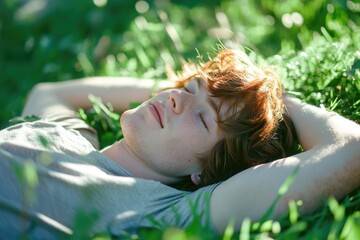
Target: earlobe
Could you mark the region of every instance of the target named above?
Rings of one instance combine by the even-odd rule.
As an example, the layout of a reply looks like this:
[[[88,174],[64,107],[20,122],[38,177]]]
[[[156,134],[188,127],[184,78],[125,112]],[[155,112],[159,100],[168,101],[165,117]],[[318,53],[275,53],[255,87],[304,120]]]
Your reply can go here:
[[[191,174],[191,179],[192,181],[195,185],[199,185],[201,180],[201,175],[199,174]]]

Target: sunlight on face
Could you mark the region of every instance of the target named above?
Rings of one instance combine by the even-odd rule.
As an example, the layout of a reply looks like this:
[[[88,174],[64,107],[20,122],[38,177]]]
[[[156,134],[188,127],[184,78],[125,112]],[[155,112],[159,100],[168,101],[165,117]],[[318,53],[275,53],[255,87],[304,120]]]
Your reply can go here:
[[[125,140],[129,146],[139,159],[150,168],[157,172],[165,175],[178,177],[189,175],[193,173],[201,173],[202,167],[198,158],[201,155],[208,153],[217,142],[223,138],[223,135],[219,129],[217,123],[217,111],[219,102],[217,98],[210,97],[205,87],[205,82],[200,79],[193,79],[188,82],[184,88],[166,90],[145,102],[135,109],[129,110],[122,115],[121,122]]]

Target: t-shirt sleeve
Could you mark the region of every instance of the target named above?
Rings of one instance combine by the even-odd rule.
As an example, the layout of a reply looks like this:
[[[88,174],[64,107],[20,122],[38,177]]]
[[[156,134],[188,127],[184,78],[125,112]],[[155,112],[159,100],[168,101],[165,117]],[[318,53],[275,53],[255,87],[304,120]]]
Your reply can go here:
[[[81,119],[74,113],[65,113],[67,114],[61,113],[63,114],[57,114],[51,115],[46,117],[46,120],[50,122],[54,122],[69,130],[75,130],[79,132],[82,136],[90,142],[95,149],[99,150],[99,145],[98,136],[96,130]]]
[[[150,205],[146,207],[148,212],[144,221],[147,221],[150,227],[164,227],[173,226],[182,228],[187,227],[193,223],[200,224],[203,228],[205,230],[216,232],[211,219],[210,206],[210,198],[213,191],[219,184],[212,185],[201,188],[193,192],[188,192],[180,191],[164,185],[160,185],[152,195],[154,198]]]

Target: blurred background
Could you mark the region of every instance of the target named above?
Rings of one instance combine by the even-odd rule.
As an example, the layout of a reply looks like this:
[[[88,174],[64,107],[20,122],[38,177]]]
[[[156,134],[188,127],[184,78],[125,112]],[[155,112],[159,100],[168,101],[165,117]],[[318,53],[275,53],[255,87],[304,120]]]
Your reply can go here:
[[[129,0],[79,0],[75,1],[53,0],[0,0],[0,128],[7,126],[8,120],[20,114],[28,92],[35,83],[46,81],[60,81],[87,76],[104,75],[134,76],[154,78],[166,78],[165,71],[167,65],[178,70],[182,60],[197,59],[200,52],[204,57],[215,52],[216,46],[220,44],[230,47],[244,46],[275,65],[278,61],[286,68],[285,57],[301,51],[311,45],[316,46],[316,42],[342,42],[347,46],[338,48],[337,56],[340,60],[347,57],[346,52],[351,52],[353,57],[349,69],[352,81],[359,82],[358,75],[354,74],[350,70],[358,71],[360,54],[359,50],[360,36],[360,2],[356,0],[280,0],[168,0],[137,1]],[[353,99],[351,106],[359,112],[359,99]],[[287,71],[298,71],[295,62]],[[352,92],[359,91],[359,83],[355,83]],[[327,71],[332,72],[334,64]],[[329,48],[337,48],[336,44]],[[327,47],[323,52],[329,52]],[[356,92],[355,98],[360,95]]]

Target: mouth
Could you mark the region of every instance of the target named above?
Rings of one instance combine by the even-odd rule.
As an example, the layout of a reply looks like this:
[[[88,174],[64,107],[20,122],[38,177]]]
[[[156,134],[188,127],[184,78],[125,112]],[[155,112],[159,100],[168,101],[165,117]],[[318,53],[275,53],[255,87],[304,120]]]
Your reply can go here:
[[[160,124],[161,128],[164,128],[163,123],[163,107],[161,103],[159,102],[155,102],[150,104],[150,108],[153,115],[159,124]]]

